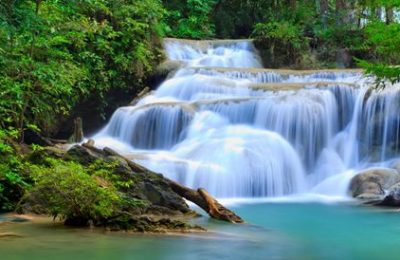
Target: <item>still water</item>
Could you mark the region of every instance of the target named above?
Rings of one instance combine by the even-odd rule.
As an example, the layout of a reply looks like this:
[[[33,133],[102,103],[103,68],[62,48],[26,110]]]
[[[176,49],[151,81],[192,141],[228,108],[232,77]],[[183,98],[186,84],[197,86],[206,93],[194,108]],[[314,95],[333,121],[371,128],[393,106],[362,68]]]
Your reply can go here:
[[[12,232],[22,237],[8,237],[0,238],[0,259],[165,259],[395,259],[400,252],[400,213],[392,210],[357,206],[343,203],[333,205],[310,203],[260,203],[238,205],[231,207],[249,223],[244,225],[231,225],[211,220],[205,217],[195,221],[208,228],[209,232],[205,234],[177,235],[141,235],[66,228],[61,225],[47,222],[38,223],[26,222],[0,225],[0,232]]]

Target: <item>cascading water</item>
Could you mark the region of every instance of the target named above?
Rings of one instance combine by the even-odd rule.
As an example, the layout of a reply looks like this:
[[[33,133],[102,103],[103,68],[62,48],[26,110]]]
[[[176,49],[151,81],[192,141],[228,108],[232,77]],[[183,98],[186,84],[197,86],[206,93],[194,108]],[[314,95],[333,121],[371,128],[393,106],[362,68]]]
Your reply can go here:
[[[262,69],[260,59],[251,41],[192,41],[165,39],[165,48],[169,59],[182,62],[183,66],[150,95],[142,99],[135,105],[117,109],[107,126],[93,138],[98,146],[110,146],[126,154],[139,163],[193,188],[203,187],[216,197],[253,197],[280,196],[308,192],[332,195],[345,195],[347,186],[355,170],[396,157],[400,148],[400,93],[398,87],[392,85],[382,92],[368,90],[369,80],[358,70],[295,71]]]

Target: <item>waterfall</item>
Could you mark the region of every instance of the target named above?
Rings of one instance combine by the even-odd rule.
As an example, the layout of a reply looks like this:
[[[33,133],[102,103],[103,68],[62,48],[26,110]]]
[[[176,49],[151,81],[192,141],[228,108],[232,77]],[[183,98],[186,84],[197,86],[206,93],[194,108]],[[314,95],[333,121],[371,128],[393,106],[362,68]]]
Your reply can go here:
[[[93,137],[99,147],[110,146],[129,156],[136,162],[183,184],[195,188],[204,187],[212,194],[220,198],[243,197],[271,197],[302,193],[315,193],[332,195],[345,195],[346,186],[356,170],[397,157],[400,151],[400,87],[391,85],[384,91],[373,90],[371,80],[358,70],[337,70],[299,71],[264,69],[257,51],[250,40],[191,41],[187,40],[166,39],[164,44],[168,59],[183,62],[183,67],[175,72],[150,95],[139,101],[136,105],[119,108],[103,130]]]

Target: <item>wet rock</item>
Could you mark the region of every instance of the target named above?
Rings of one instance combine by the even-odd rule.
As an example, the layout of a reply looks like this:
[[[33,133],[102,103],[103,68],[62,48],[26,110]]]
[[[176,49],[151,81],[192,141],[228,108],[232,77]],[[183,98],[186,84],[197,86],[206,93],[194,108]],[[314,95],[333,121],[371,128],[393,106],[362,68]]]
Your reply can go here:
[[[95,149],[90,149],[86,147],[80,145],[76,145],[69,149],[67,153],[69,157],[75,161],[80,163],[84,165],[88,165],[88,164],[92,163],[101,158],[104,158],[104,154],[99,151],[95,151]]]
[[[50,140],[42,136],[42,135],[35,131],[31,129],[27,129],[25,130],[24,131],[24,143],[29,145],[34,144],[42,146],[50,146],[54,145]]]
[[[85,227],[90,226],[90,219],[80,217],[77,217],[73,218],[67,218],[64,223],[64,225],[68,226],[81,227]]]
[[[120,193],[123,201],[128,203],[121,204],[119,208],[114,211],[115,215],[108,218],[93,218],[84,213],[71,216],[65,216],[65,224],[72,226],[101,226],[113,230],[130,230],[138,232],[186,232],[204,229],[187,224],[187,220],[198,215],[190,209],[184,198],[190,200],[199,205],[212,217],[218,216],[215,212],[220,213],[219,204],[210,196],[205,197],[202,195],[205,191],[189,189],[145,168],[126,158],[109,148],[99,149],[90,144],[74,145],[68,152],[52,147],[44,149],[38,158],[47,157],[53,157],[69,161],[73,160],[85,166],[91,166],[95,161],[97,166],[99,161],[107,162],[106,173],[116,178],[109,179],[98,176],[92,176],[99,187],[108,188],[114,185]],[[55,215],[47,208],[48,202],[45,198],[38,197],[33,193],[29,193],[21,203],[19,213],[32,213],[44,215]],[[51,185],[43,188],[40,192],[50,193]],[[216,218],[225,220],[225,218]]]
[[[131,106],[135,106],[139,101],[140,100],[146,96],[151,94],[151,89],[149,87],[145,87],[130,103],[129,105]]]
[[[150,216],[144,215],[139,216],[125,216],[120,219],[117,219],[111,223],[108,223],[107,227],[112,231],[130,230],[131,231],[143,233],[157,233],[178,232],[180,233],[185,232],[189,232],[198,231],[196,232],[206,231],[205,229],[197,225],[191,225],[182,220],[162,217],[161,218]]]
[[[384,195],[371,194],[367,193],[365,193],[358,195],[356,198],[363,201],[364,204],[370,204],[375,205],[379,203],[384,199]]]
[[[29,161],[35,163],[41,164],[46,158],[50,158],[63,159],[66,157],[67,153],[65,150],[52,146],[47,146],[49,147],[43,147],[43,148],[32,152],[29,156]]]
[[[389,189],[392,186],[400,181],[400,174],[396,170],[388,168],[372,168],[364,171],[355,176],[351,181],[350,186],[350,191],[352,196],[356,198],[371,198],[373,195],[377,196],[381,196],[385,194],[385,190]]]
[[[14,233],[10,232],[6,232],[2,233],[0,231],[0,238],[21,238],[24,236]]]
[[[172,74],[180,68],[182,67],[183,63],[184,62],[178,61],[171,61],[169,60],[162,63],[155,69],[154,73],[150,76],[148,80],[148,84],[154,89],[160,85],[163,82]]]
[[[132,170],[128,164],[123,158],[116,156],[110,156],[105,159],[106,161],[115,165],[116,165],[114,169],[113,168],[113,173],[118,175],[122,177],[122,179],[126,181],[132,178],[134,174]]]
[[[399,207],[400,205],[400,183],[396,183],[396,184],[389,188],[387,195],[384,198],[381,202],[376,205],[385,206],[392,206]]]
[[[163,207],[169,210],[171,210],[186,213],[190,211],[190,209],[186,203],[183,198],[176,194],[164,180],[150,175],[148,177],[141,180],[137,181],[136,185],[132,188],[134,196],[140,199],[148,201],[153,205]]]

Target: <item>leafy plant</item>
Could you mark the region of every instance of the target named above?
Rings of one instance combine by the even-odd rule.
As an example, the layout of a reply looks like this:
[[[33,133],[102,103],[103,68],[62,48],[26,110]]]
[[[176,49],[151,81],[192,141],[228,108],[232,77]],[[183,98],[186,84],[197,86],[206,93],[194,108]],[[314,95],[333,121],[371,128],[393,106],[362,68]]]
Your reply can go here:
[[[122,200],[120,195],[112,184],[105,181],[103,182],[88,174],[87,170],[81,165],[74,162],[66,162],[59,160],[49,159],[50,167],[36,165],[31,167],[31,173],[36,185],[30,192],[30,199],[50,212],[55,217],[59,216],[72,221],[78,221],[86,224],[88,220],[100,221],[115,215]]]
[[[300,27],[287,21],[272,21],[274,22],[260,23],[256,24],[252,35],[255,39],[257,44],[260,48],[268,50],[268,55],[262,55],[264,56],[268,56],[270,60],[266,63],[275,66],[281,66],[284,64],[291,63],[293,64],[298,63],[303,51],[308,48],[308,39],[304,36]],[[281,58],[286,59],[283,61],[278,59]]]
[[[12,129],[8,130],[0,130],[0,211],[6,211],[13,210],[20,199],[23,195],[25,191],[29,186],[25,179],[27,178],[23,175],[23,169],[25,166],[22,162],[21,158],[10,144],[10,137],[16,134]]]
[[[180,10],[174,10],[170,11],[168,19],[170,27],[167,33],[170,36],[180,38],[186,38],[201,39],[213,37],[215,34],[215,27],[211,19],[211,14],[213,7],[217,2],[216,0],[187,0],[180,5]]]
[[[107,92],[112,89],[125,89],[139,87],[142,81],[162,57],[158,37],[163,33],[162,19],[165,13],[159,0],[125,0],[115,1],[95,0],[61,1],[57,0],[37,1],[2,1],[0,11],[0,95],[0,127],[13,126],[22,133],[26,126],[35,125],[45,132],[51,131],[60,116],[67,116],[73,107],[79,102],[90,96],[94,96],[103,101]]]
[[[358,60],[359,65],[366,69],[367,73],[373,74],[377,77],[378,85],[384,86],[386,81],[393,83],[400,82],[400,48],[399,50],[400,42],[400,24],[396,23],[389,24],[389,25],[382,22],[371,22],[365,29],[367,37],[367,43],[375,58],[372,61]]]

